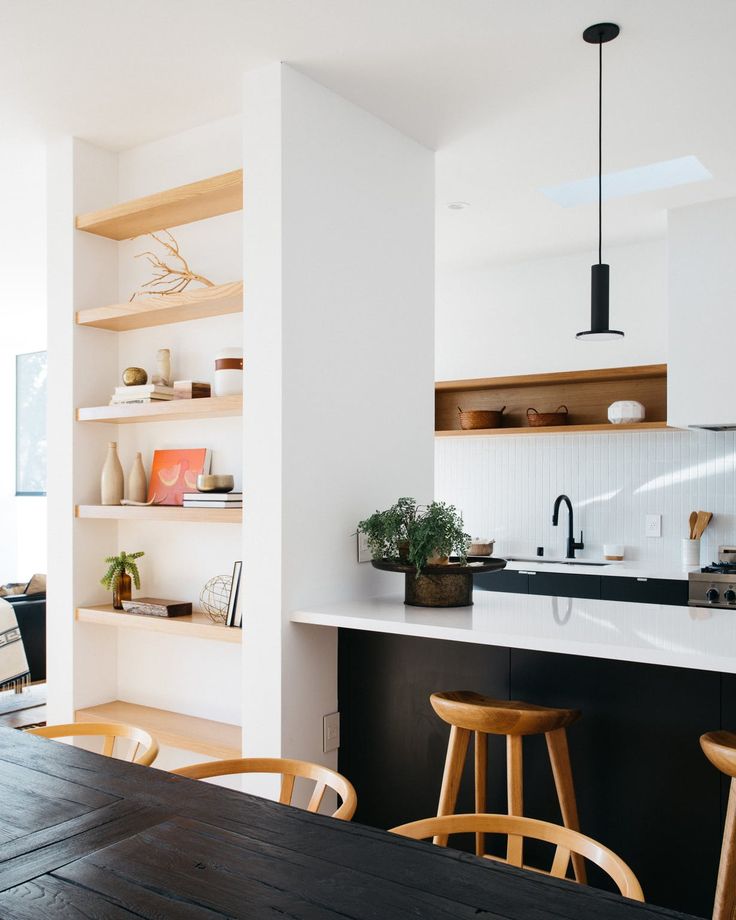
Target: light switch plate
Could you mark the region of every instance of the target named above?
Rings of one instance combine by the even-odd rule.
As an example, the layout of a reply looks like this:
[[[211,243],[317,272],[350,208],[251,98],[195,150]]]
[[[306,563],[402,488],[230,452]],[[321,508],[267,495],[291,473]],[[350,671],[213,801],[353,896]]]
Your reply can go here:
[[[372,555],[369,549],[367,535],[358,531],[357,536],[357,558],[359,563],[370,563],[372,559]]]
[[[323,752],[326,753],[334,751],[338,749],[340,745],[340,711],[323,716]]]
[[[662,536],[662,515],[658,514],[647,514],[645,520],[645,535],[648,537],[653,537],[658,538]]]

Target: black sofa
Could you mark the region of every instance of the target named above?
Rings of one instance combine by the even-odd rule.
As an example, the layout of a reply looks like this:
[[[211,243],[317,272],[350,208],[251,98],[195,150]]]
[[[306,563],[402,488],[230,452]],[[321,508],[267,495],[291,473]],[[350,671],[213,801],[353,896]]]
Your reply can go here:
[[[30,595],[21,594],[4,596],[4,599],[12,605],[16,614],[22,639],[25,649],[31,676],[31,681],[36,682],[46,680],[46,592]]]

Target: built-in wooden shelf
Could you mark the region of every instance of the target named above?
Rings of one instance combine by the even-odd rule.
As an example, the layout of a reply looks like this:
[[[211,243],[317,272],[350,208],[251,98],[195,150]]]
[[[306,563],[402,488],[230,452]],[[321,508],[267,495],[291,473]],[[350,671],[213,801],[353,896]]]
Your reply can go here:
[[[243,312],[243,281],[238,281],[209,287],[203,287],[177,294],[151,296],[126,303],[85,309],[77,312],[76,321],[78,325],[95,327],[119,332]]]
[[[435,384],[435,434],[440,437],[480,437],[502,435],[662,430],[667,428],[667,366],[663,364],[542,374],[442,381]],[[503,428],[461,431],[458,408],[465,410],[498,410],[504,407]],[[646,407],[646,421],[635,425],[613,425],[608,422],[607,412],[610,404],[622,400],[637,400]],[[542,413],[553,412],[563,404],[568,408],[568,425],[562,426],[533,428],[528,425],[527,408],[533,408]]]
[[[136,403],[128,405],[111,405],[78,409],[76,414],[77,422],[98,422],[118,424],[230,417],[242,416],[242,394],[237,395],[191,399],[162,400],[150,403]]]
[[[115,240],[129,239],[145,234],[240,210],[243,202],[243,178],[242,169],[230,172],[150,195],[101,210],[78,215],[76,219],[77,229]]]
[[[536,427],[508,427],[492,429],[458,430],[447,430],[435,431],[435,437],[483,437],[509,435],[562,434],[570,433],[597,432],[614,433],[627,431],[678,430],[676,429],[668,429],[666,422],[644,422],[633,424],[615,424],[607,423],[584,425],[544,426]]]
[[[157,617],[132,614],[117,610],[110,605],[79,607],[75,612],[76,621],[120,628],[128,628],[179,636],[240,644],[242,637],[242,630],[213,622],[205,613],[195,612],[190,616],[170,617]]]
[[[75,511],[76,518],[92,519],[125,520],[158,522],[162,521],[179,523],[184,522],[220,523],[238,524],[242,522],[243,508],[188,508],[169,506],[126,506],[104,505],[77,505]]]
[[[170,711],[119,701],[114,701],[76,711],[75,720],[79,722],[113,722],[136,725],[149,732],[161,744],[219,759],[237,758],[242,756],[242,734],[240,726],[204,719]]]

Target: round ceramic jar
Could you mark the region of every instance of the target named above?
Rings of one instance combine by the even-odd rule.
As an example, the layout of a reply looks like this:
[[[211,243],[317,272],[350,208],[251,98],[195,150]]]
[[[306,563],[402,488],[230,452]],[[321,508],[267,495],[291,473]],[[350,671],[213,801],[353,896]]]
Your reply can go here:
[[[629,424],[642,422],[646,415],[645,408],[641,403],[631,400],[629,401],[621,401],[615,402],[608,407],[608,420],[613,424]]]
[[[215,360],[214,385],[214,392],[216,396],[224,396],[242,394],[243,356],[242,349],[232,348],[219,350]]]

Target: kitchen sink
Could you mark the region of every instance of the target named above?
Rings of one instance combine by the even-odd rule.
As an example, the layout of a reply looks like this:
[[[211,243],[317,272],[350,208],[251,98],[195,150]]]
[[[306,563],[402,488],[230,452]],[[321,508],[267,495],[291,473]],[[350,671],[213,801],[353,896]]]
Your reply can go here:
[[[516,562],[555,565],[582,566],[604,567],[610,565],[610,562],[600,561],[593,561],[581,559],[575,559],[549,558],[533,556],[535,557],[506,557],[507,562]]]

